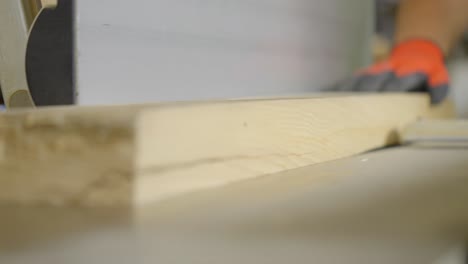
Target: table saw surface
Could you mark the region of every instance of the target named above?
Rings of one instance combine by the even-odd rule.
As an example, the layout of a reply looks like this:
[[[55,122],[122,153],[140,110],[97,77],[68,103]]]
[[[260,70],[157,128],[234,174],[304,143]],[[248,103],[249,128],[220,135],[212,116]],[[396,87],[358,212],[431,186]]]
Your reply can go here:
[[[0,214],[0,263],[160,263],[287,263],[429,263],[454,243],[461,241],[468,230],[468,169],[468,148],[436,149],[399,147],[366,153],[358,156],[293,170],[203,191],[194,192],[136,209],[93,209],[1,206]]]

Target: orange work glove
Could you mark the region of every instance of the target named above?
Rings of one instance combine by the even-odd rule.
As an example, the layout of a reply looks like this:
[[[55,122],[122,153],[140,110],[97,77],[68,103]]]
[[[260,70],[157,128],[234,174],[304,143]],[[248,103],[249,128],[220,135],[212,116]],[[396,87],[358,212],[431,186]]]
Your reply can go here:
[[[432,105],[440,102],[447,96],[449,85],[449,76],[445,65],[443,52],[437,45],[430,41],[421,39],[413,39],[401,43],[395,46],[388,59],[360,71],[352,77],[332,87],[334,91],[391,92],[399,92],[403,91],[416,92],[428,92],[430,96]]]

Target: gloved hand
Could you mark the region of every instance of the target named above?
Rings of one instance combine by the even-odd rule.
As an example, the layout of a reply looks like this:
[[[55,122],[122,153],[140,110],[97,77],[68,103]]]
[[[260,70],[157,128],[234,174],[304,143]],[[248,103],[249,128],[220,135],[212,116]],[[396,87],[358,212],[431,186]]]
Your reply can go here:
[[[419,39],[414,39],[399,44],[395,46],[389,58],[382,62],[360,71],[350,78],[339,83],[330,89],[336,91],[391,92],[409,91],[412,92],[428,92],[430,96],[432,105],[440,102],[447,96],[449,85],[449,76],[445,65],[443,52],[437,45],[430,41]]]

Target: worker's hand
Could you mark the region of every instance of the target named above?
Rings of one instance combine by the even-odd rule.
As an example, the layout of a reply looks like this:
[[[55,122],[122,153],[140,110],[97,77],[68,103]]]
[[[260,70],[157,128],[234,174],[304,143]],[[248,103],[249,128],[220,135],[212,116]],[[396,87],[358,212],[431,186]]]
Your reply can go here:
[[[444,56],[442,50],[435,44],[430,41],[417,39],[419,40],[410,40],[397,45],[393,50],[389,58],[382,62],[369,67],[358,72],[352,77],[332,87],[332,91],[351,91],[374,92],[383,92],[387,91],[392,92],[406,91],[427,92],[430,94],[432,104],[436,104],[442,101],[448,93],[449,81],[448,73],[444,61]]]

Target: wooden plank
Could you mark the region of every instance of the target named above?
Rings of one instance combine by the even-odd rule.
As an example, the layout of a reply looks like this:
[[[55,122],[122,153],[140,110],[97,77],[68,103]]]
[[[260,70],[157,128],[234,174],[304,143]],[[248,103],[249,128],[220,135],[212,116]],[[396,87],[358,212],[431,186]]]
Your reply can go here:
[[[277,172],[336,159],[395,143],[397,134],[403,127],[428,113],[429,103],[427,96],[415,94],[393,94],[367,95],[363,94],[304,98],[226,101],[132,106],[86,107],[65,107],[18,111],[0,115],[0,202],[71,204],[96,206],[103,205],[131,205],[142,204],[198,189],[212,187]]]

